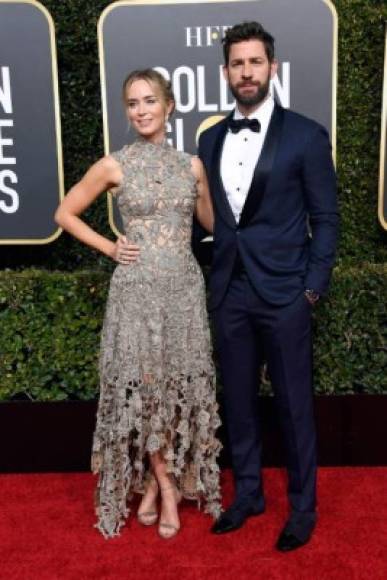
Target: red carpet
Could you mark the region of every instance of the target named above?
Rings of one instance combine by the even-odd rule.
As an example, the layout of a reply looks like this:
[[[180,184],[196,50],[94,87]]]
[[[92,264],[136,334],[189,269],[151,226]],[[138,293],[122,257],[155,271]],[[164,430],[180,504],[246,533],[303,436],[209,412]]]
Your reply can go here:
[[[284,470],[265,469],[265,485],[268,511],[263,515],[249,520],[244,528],[235,533],[219,537],[209,534],[210,518],[200,513],[189,503],[182,504],[182,530],[176,539],[166,541],[158,538],[155,527],[143,528],[132,518],[120,537],[107,541],[93,527],[92,497],[95,479],[90,474],[58,474],[0,475],[0,578],[6,580],[73,580],[95,579],[184,580],[221,579],[307,580],[332,579],[342,580],[363,579],[372,580],[387,579],[387,468],[324,468],[319,471],[319,525],[310,544],[291,554],[279,554],[272,547],[286,517],[285,487],[286,483]],[[231,499],[231,477],[227,472],[224,477],[225,504]]]

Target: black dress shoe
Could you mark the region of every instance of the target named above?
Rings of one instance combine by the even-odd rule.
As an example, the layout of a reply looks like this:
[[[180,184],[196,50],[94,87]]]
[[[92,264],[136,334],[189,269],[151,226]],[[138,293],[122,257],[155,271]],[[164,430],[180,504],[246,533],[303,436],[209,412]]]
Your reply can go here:
[[[291,533],[284,531],[283,530],[278,539],[276,546],[277,549],[282,552],[286,552],[294,550],[306,544],[310,540],[310,535],[307,539],[301,540]]]
[[[276,547],[279,551],[286,552],[294,550],[306,544],[310,539],[316,524],[317,517],[315,512],[292,512],[277,541]]]
[[[259,507],[246,502],[236,502],[223,513],[221,515],[214,524],[211,529],[211,532],[215,534],[222,534],[234,531],[242,527],[248,517],[259,515],[264,512],[264,508]]]

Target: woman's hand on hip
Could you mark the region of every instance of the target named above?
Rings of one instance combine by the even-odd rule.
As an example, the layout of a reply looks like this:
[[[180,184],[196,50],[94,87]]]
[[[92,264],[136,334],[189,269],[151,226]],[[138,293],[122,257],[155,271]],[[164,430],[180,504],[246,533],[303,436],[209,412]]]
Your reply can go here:
[[[113,260],[114,260],[120,264],[126,265],[137,261],[139,255],[140,249],[137,245],[130,243],[124,235],[120,235],[117,239],[114,245],[114,248],[111,256]]]

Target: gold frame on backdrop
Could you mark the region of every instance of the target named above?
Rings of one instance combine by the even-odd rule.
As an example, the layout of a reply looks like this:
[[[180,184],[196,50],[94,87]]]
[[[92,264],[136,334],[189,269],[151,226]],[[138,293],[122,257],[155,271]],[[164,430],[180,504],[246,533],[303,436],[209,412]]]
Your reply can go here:
[[[62,149],[59,90],[57,58],[55,31],[55,27],[53,19],[47,8],[35,0],[0,0],[0,4],[26,4],[31,5],[38,9],[45,17],[48,24],[50,41],[53,90],[55,119],[55,130],[56,136],[59,190],[59,198],[58,203],[63,199],[64,195],[63,147]],[[59,237],[63,229],[58,227],[54,233],[47,238],[37,239],[0,239],[0,245],[42,245],[50,243]]]
[[[105,19],[109,13],[118,7],[135,5],[176,4],[202,4],[232,2],[241,2],[247,0],[198,0],[194,2],[191,0],[117,0],[106,7],[102,12],[98,21],[97,30],[99,54],[103,124],[104,142],[104,149],[107,156],[110,152],[110,147],[108,127],[107,110],[106,74],[105,70],[105,55],[103,43],[103,27]],[[333,19],[332,73],[332,104],[331,127],[332,154],[336,165],[337,98],[337,75],[338,53],[338,15],[335,7],[331,0],[320,0],[328,7],[331,12]],[[109,224],[114,234],[118,236],[121,235],[114,222],[113,201],[113,196],[109,190],[107,199]]]
[[[381,127],[380,154],[379,184],[378,201],[378,213],[379,221],[382,227],[387,231],[387,222],[384,213],[384,197],[387,196],[387,191],[385,191],[385,167],[387,160],[386,144],[387,122],[387,25],[386,23],[385,38],[384,72],[384,77],[382,95],[382,104]]]

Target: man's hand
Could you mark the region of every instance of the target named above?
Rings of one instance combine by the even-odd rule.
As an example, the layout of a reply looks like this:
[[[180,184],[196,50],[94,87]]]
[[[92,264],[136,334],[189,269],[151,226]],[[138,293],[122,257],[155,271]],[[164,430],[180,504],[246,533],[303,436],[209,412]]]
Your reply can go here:
[[[320,294],[312,289],[306,289],[304,292],[304,294],[310,304],[313,306],[317,303],[320,298]]]

